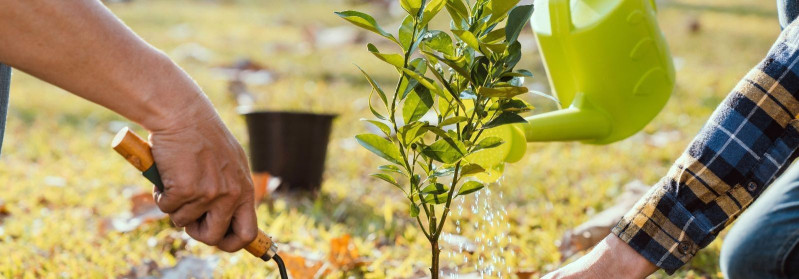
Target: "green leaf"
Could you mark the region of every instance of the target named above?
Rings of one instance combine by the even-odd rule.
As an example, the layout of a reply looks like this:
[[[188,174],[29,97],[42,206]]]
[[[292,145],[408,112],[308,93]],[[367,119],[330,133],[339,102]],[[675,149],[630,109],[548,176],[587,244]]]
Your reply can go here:
[[[399,67],[398,67],[400,70],[408,76],[415,80],[420,84],[436,94],[441,94],[442,90],[435,84],[429,79],[417,73],[410,69]]]
[[[512,43],[517,41],[519,35],[522,30],[530,19],[534,10],[533,5],[522,5],[514,8],[510,11],[506,25],[505,29],[506,31],[506,42]]]
[[[494,136],[490,136],[492,137],[487,137],[480,141],[472,152],[482,149],[486,149],[496,147],[501,145],[505,142],[502,138]]]
[[[422,154],[434,160],[445,163],[454,163],[461,159],[464,155],[465,147],[461,142],[451,138],[449,139],[441,139],[435,142],[431,145],[423,149]]]
[[[520,0],[492,0],[488,3],[487,8],[491,13],[491,17],[488,21],[487,25],[491,25],[498,22],[504,18],[512,8],[518,4]]]
[[[369,123],[380,129],[387,137],[391,135],[391,128],[386,124],[380,121],[367,119],[361,119],[361,121],[364,121]]]
[[[460,23],[467,24],[467,22],[470,17],[469,9],[463,1],[464,0],[446,0],[446,8],[451,17],[453,21],[457,23],[456,26],[460,26]]]
[[[383,166],[379,166],[378,169],[379,170],[386,172],[390,172],[402,174],[403,176],[407,176],[407,174],[405,174],[405,172],[398,167],[394,165],[381,165]]]
[[[479,50],[480,46],[479,41],[474,34],[467,30],[452,30],[453,34],[454,34],[470,47],[476,50]]]
[[[412,40],[413,42],[414,26],[415,24],[414,17],[410,15],[407,15],[400,26],[399,31],[399,40],[400,44],[405,51],[409,50],[411,46]]]
[[[405,145],[409,145],[414,142],[419,138],[424,135],[427,130],[424,123],[418,122],[412,123],[399,128],[399,132],[398,134],[400,139]]]
[[[422,3],[422,0],[400,0],[400,4],[402,8],[412,16],[417,16],[418,12],[421,7]]]
[[[470,82],[474,83],[468,71],[467,71],[462,67],[461,67],[454,61],[440,57],[433,53],[429,52],[422,51],[424,55],[428,55],[439,60],[444,63],[451,68],[461,76],[463,77]],[[429,59],[427,60],[431,60],[433,59]]]
[[[489,50],[493,53],[497,54],[501,54],[505,52],[507,48],[507,45],[503,43],[487,44],[489,43],[481,43],[481,48],[482,46],[485,51],[485,49]]]
[[[442,177],[449,176],[454,174],[454,167],[445,167],[447,168],[442,167],[437,169],[429,176],[432,177]]]
[[[418,73],[423,76],[427,71],[427,61],[423,58],[415,58],[408,64],[409,68]]]
[[[516,71],[518,72],[518,73],[523,75],[524,76],[529,77],[533,77],[533,73],[527,70],[521,69]]]
[[[446,0],[428,0],[423,13],[422,19],[421,26],[426,26],[444,7],[446,3]]]
[[[425,196],[424,195],[424,199],[425,203],[430,204],[442,204],[446,203],[448,196],[448,194],[429,194]]]
[[[398,93],[399,92],[402,94],[400,99],[404,99],[409,93],[417,87],[418,83],[417,81],[408,77],[402,77],[399,87]]]
[[[477,94],[484,97],[495,98],[493,97],[502,98],[509,98],[529,92],[528,88],[524,87],[513,87],[509,86],[507,87],[498,87],[494,88],[480,87],[479,86]]]
[[[457,193],[458,196],[467,195],[480,190],[484,188],[484,184],[476,181],[469,181],[465,183],[464,183],[459,190],[458,195]]]
[[[380,35],[398,44],[400,44],[394,36],[382,29],[377,23],[373,17],[367,14],[361,12],[355,11],[344,11],[342,12],[336,12],[337,15],[346,20],[357,26],[367,30],[371,31]]]
[[[372,104],[372,97],[375,90],[373,90],[375,89],[371,90],[368,100],[368,105],[372,114],[379,119],[384,120],[386,120],[386,117],[377,112]]]
[[[440,128],[435,126],[427,126],[427,129],[432,132],[438,136],[443,139],[447,139],[448,140],[452,138],[447,132]]]
[[[397,147],[393,143],[386,139],[377,135],[371,134],[362,134],[356,136],[356,141],[361,145],[378,156],[398,165],[404,165],[403,160],[401,156]]]
[[[507,124],[518,123],[526,123],[527,121],[522,117],[517,114],[509,112],[504,112],[497,116],[496,118],[485,124],[484,124],[482,128],[485,129],[491,128]]]
[[[503,59],[504,67],[507,69],[513,69],[520,60],[521,58],[521,44],[517,41],[512,43],[508,47],[506,51],[505,58]]]
[[[446,93],[450,94],[448,95],[444,94],[440,91],[438,91],[438,95],[446,100],[446,102],[440,102],[439,104],[441,108],[444,105],[448,106],[451,101],[454,100],[458,103],[459,106],[465,110],[465,106],[451,87],[450,85],[441,74],[440,72],[435,69],[431,71],[434,75],[445,87]],[[428,65],[432,68],[436,68],[432,64]],[[442,113],[446,113],[447,110],[442,109]],[[447,115],[440,115],[444,117]]]
[[[450,189],[444,185],[440,183],[435,183],[429,185],[421,190],[421,193],[428,194],[433,194],[435,195],[445,193]]]
[[[532,72],[531,72],[527,70],[521,69],[514,72],[508,72],[504,74],[503,73],[503,77],[531,77],[533,76]]]
[[[355,66],[358,67],[358,68],[366,78],[367,80],[375,91],[378,92],[379,97],[380,97],[384,104],[385,105],[387,106],[387,99],[385,94],[383,90],[375,80],[369,75],[360,67],[357,65]]]
[[[455,116],[444,120],[436,126],[442,127],[455,124],[457,123],[464,122],[468,120],[468,118],[464,116]]]
[[[522,100],[516,99],[512,99],[505,103],[500,106],[500,110],[505,111],[518,113],[523,112],[525,112],[533,109],[533,106]]]
[[[414,122],[422,118],[432,107],[434,103],[433,98],[430,92],[427,88],[423,87],[417,87],[415,91],[414,89],[407,97],[404,103],[403,110],[403,118],[405,123],[409,123]]]
[[[408,94],[418,87],[418,81],[409,77],[405,76],[401,79],[398,92],[402,93],[400,100],[402,100],[406,98]],[[424,74],[427,70],[426,61],[422,58],[416,58],[409,63],[409,68],[414,71]]]
[[[475,174],[485,172],[485,170],[482,166],[475,164],[467,164],[461,168],[461,172],[460,175],[462,176],[466,176]]]
[[[380,53],[378,49],[372,44],[370,42],[367,46],[369,51],[379,59],[392,65],[399,68],[404,68],[404,57],[399,54],[386,54]]]
[[[411,203],[410,204],[410,213],[411,217],[415,218],[416,217],[420,214],[420,210],[418,206],[413,202]]]
[[[446,33],[438,30],[434,30],[429,32],[423,39],[423,44],[433,50],[440,52],[446,55],[455,55],[455,49],[453,45],[452,38]]]
[[[500,28],[492,31],[487,34],[483,37],[481,41],[482,41],[489,44],[500,43],[504,38],[505,40],[505,28]]]
[[[394,178],[387,174],[381,173],[375,173],[377,174],[372,174],[371,176],[382,180],[387,182],[401,189],[403,188],[397,182]]]
[[[473,62],[470,71],[471,75],[471,79],[478,84],[484,84],[488,82],[489,76],[489,69],[492,62],[485,56],[481,56],[476,58],[474,64]]]

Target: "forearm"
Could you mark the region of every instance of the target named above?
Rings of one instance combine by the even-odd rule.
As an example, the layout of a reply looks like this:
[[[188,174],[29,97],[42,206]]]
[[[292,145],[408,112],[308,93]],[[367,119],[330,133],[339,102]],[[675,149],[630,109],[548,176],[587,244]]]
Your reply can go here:
[[[0,39],[0,61],[10,65],[86,99],[106,107],[134,121],[151,130],[161,130],[179,125],[180,116],[195,114],[199,108],[209,111],[210,104],[196,84],[176,65],[160,52],[143,41],[105,8],[98,0],[0,0]]]
[[[582,279],[605,278],[629,278],[634,279],[643,278],[657,271],[657,267],[646,259],[641,256],[633,249],[615,235],[609,235],[599,243],[587,254],[576,261],[559,270],[544,277],[546,279],[561,279],[578,278]]]
[[[717,235],[749,206],[795,158],[799,142],[799,84],[799,51],[796,47],[799,37],[799,22],[795,21],[785,29],[764,60],[744,77],[719,107],[685,152],[677,161],[666,176],[657,183],[634,209],[624,216],[613,232],[643,256],[668,272],[673,272],[693,258],[697,251],[711,243]]]

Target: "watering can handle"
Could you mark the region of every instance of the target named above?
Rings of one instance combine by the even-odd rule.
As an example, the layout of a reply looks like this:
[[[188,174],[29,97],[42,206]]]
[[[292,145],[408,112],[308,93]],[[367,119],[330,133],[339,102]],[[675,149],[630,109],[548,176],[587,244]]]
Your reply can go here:
[[[571,30],[571,13],[569,3],[571,2],[568,0],[549,0],[549,7],[550,18],[552,29],[552,34],[568,34]]]
[[[154,184],[161,191],[163,191],[163,185],[151,152],[150,144],[134,133],[126,127],[117,133],[112,142],[112,147],[130,163],[142,172],[144,176]],[[259,229],[256,238],[248,245],[244,248],[252,255],[267,261],[276,255],[277,247],[270,237]]]

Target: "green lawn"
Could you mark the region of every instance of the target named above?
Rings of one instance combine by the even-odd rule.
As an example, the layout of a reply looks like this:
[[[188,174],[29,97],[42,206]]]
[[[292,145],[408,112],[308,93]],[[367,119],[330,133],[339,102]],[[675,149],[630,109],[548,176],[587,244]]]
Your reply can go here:
[[[281,75],[275,84],[257,87],[260,108],[338,113],[328,155],[325,179],[319,199],[277,199],[272,208],[263,203],[258,209],[260,227],[277,240],[284,252],[309,258],[326,258],[331,239],[350,233],[358,253],[369,260],[364,273],[336,271],[330,277],[407,278],[421,274],[428,262],[428,243],[409,216],[402,196],[392,187],[368,177],[381,162],[356,144],[352,136],[367,129],[358,119],[369,116],[366,97],[370,91],[353,64],[378,73],[377,78],[387,84],[395,76],[367,53],[364,43],[314,47],[305,34],[333,26],[346,26],[332,11],[356,8],[373,12],[384,26],[398,26],[398,19],[389,17],[380,7],[341,1],[299,0],[239,1],[140,0],[109,6],[142,37],[169,54],[202,85],[235,135],[247,145],[245,125],[213,67],[227,64],[239,57],[250,57]],[[657,182],[737,81],[762,58],[779,32],[773,1],[754,2],[745,0],[682,0],[683,5],[663,3],[658,14],[678,67],[677,88],[666,109],[641,133],[624,141],[603,147],[564,142],[531,144],[523,161],[507,166],[502,183],[462,204],[463,210],[455,213],[447,230],[456,233],[456,221],[462,235],[479,244],[474,255],[449,249],[442,253],[442,266],[465,274],[489,265],[479,265],[481,256],[488,263],[493,257],[505,261],[494,265],[504,277],[519,270],[532,270],[536,278],[560,265],[556,244],[562,233],[612,205],[612,201],[629,181]],[[4,200],[9,216],[0,217],[0,277],[23,278],[55,277],[92,278],[121,275],[151,262],[162,268],[173,266],[185,256],[220,257],[215,270],[220,278],[276,278],[272,263],[264,263],[243,253],[225,254],[190,240],[186,245],[165,220],[143,225],[128,234],[102,229],[104,220],[130,211],[130,193],[151,189],[144,179],[109,148],[110,139],[119,127],[131,124],[107,110],[77,98],[18,71],[13,78],[10,115],[0,168],[0,200]],[[682,278],[719,278],[717,258],[722,241],[716,241],[676,275]],[[537,76],[526,81],[534,88],[549,91],[530,29],[526,31],[523,67],[531,69]],[[197,44],[211,54],[206,58],[191,58],[184,54],[188,44]],[[481,218],[488,203],[498,218],[492,223]],[[698,22],[699,32],[691,32],[691,23]],[[538,100],[541,111],[551,107]],[[478,205],[477,215],[472,212],[472,205]]]

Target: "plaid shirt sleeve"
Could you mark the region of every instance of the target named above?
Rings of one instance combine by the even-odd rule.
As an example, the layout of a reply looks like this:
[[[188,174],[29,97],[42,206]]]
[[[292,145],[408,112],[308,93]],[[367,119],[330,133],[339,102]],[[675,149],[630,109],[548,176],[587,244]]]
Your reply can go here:
[[[799,142],[799,39],[799,21],[794,21],[782,33],[764,60],[746,75],[716,110],[698,135],[665,176],[627,213],[612,231],[650,261],[671,274],[690,260],[699,250],[712,242],[718,233],[739,216],[794,159]]]

